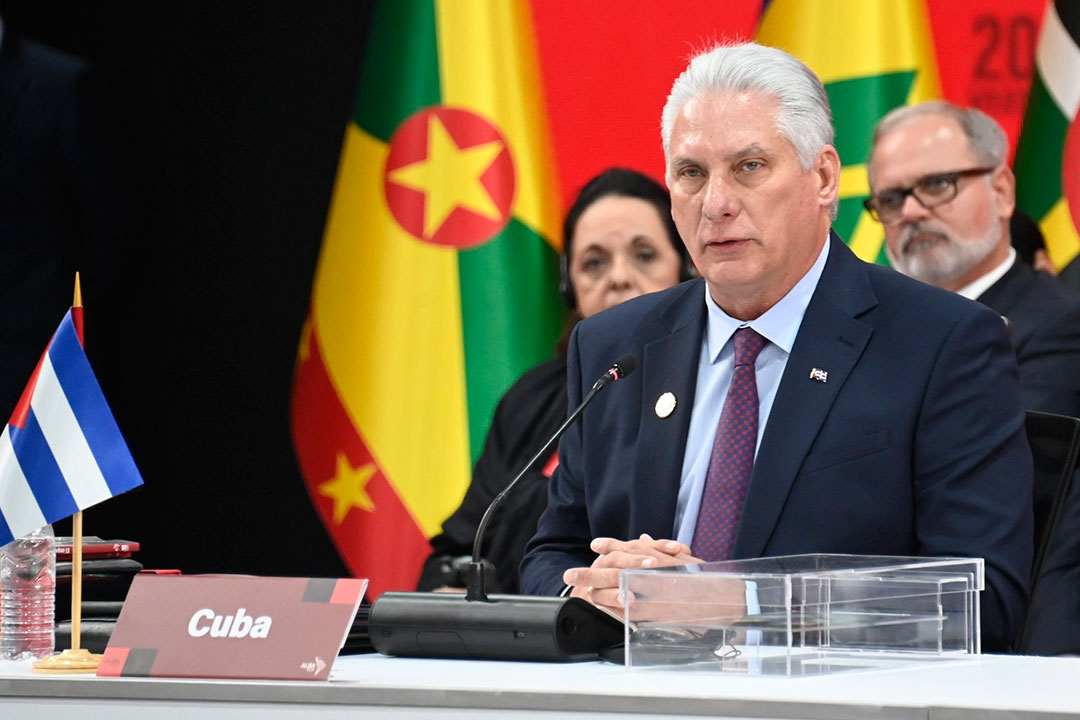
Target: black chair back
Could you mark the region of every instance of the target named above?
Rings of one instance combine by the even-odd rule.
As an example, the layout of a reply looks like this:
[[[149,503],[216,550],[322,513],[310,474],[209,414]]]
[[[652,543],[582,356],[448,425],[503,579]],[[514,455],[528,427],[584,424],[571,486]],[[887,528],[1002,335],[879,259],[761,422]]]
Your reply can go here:
[[[1035,540],[1035,556],[1032,568],[1032,584],[1038,579],[1052,532],[1061,514],[1065,500],[1068,496],[1080,450],[1080,419],[1066,416],[1040,412],[1028,411],[1026,415],[1026,430],[1033,457],[1034,469],[1034,492],[1033,497]]]

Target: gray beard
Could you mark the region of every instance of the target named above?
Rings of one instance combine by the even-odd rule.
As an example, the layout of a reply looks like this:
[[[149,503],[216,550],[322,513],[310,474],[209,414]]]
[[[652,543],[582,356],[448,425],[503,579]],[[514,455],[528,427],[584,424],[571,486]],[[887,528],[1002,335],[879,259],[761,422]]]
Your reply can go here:
[[[886,253],[891,265],[901,273],[926,283],[940,287],[955,282],[983,261],[1001,242],[1003,230],[1001,222],[993,222],[983,236],[974,238],[957,238],[945,231],[923,227],[918,224],[908,225],[902,232],[899,243],[900,251],[898,258],[886,244]],[[921,245],[911,248],[911,244],[917,234],[933,235],[945,240],[929,245]]]

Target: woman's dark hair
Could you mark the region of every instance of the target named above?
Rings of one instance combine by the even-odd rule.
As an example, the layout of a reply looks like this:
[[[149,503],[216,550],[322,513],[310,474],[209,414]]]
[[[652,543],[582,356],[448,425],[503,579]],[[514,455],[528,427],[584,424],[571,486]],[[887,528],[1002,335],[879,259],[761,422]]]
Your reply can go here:
[[[567,213],[563,225],[563,254],[569,257],[576,227],[581,216],[592,204],[607,196],[615,196],[636,198],[647,202],[654,206],[668,234],[668,239],[685,262],[686,252],[671,215],[671,204],[669,192],[651,177],[630,169],[616,167],[605,170],[591,179],[581,190]]]
[[[576,311],[576,299],[569,275],[569,260],[571,253],[574,233],[581,216],[591,205],[604,198],[609,196],[636,198],[651,204],[656,211],[667,233],[667,238],[679,257],[679,280],[684,281],[695,277],[697,273],[672,218],[670,195],[664,187],[647,175],[626,168],[610,168],[593,177],[580,191],[565,218],[563,225],[563,250],[560,262],[560,290],[567,308]]]
[[[563,225],[563,249],[560,259],[560,292],[566,306],[570,311],[566,318],[563,331],[556,345],[557,352],[566,353],[570,332],[581,318],[577,311],[576,298],[569,275],[569,258],[571,253],[574,233],[581,216],[592,204],[606,197],[612,196],[636,198],[647,202],[653,206],[667,232],[668,239],[680,259],[679,280],[684,281],[697,276],[697,272],[681,239],[671,215],[670,195],[664,187],[647,175],[625,168],[609,168],[592,178],[580,191],[566,215]]]

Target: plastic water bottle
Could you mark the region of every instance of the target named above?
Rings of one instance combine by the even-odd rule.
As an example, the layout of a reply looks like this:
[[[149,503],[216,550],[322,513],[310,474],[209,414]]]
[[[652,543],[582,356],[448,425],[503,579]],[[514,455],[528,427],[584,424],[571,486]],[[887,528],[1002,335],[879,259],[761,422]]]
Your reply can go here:
[[[55,576],[55,553],[54,536],[51,526],[47,525],[0,548],[0,658],[22,660],[47,657],[54,649]]]

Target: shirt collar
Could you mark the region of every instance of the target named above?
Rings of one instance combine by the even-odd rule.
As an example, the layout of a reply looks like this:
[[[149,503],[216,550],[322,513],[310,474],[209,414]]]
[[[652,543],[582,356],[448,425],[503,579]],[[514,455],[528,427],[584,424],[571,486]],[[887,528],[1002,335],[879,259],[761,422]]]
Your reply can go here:
[[[1010,246],[1008,257],[994,269],[965,286],[957,290],[957,294],[972,300],[976,299],[987,290],[1003,276],[1012,266],[1016,259],[1016,250]]]
[[[814,264],[781,300],[756,319],[746,322],[733,318],[725,313],[712,299],[707,282],[705,286],[705,298],[707,310],[707,339],[710,362],[716,363],[724,346],[739,327],[750,327],[786,353],[790,353],[803,317],[822,274],[832,239],[828,236]]]

